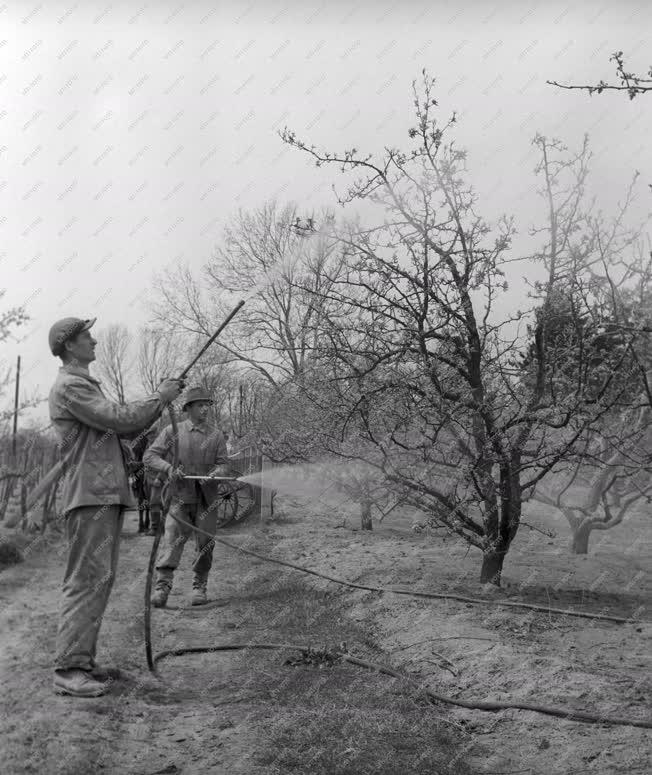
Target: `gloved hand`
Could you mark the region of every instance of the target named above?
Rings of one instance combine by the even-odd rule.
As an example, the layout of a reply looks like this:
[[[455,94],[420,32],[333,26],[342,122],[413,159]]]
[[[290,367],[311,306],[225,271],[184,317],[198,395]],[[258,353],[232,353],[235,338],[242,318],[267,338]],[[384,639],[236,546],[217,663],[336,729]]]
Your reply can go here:
[[[175,399],[179,397],[185,386],[185,382],[182,380],[170,378],[162,381],[157,390],[163,403],[166,404],[172,403]]]
[[[170,481],[178,481],[184,478],[185,472],[182,466],[178,466],[177,468],[170,468],[168,472],[168,477]]]

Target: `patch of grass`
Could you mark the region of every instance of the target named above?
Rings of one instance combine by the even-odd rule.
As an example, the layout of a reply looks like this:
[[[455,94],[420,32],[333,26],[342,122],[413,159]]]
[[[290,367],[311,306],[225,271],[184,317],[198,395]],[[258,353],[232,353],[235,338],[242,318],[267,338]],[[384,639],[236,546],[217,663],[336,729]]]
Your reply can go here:
[[[286,679],[281,690],[273,693],[276,706],[274,717],[263,729],[264,748],[255,755],[256,763],[265,767],[265,772],[319,775],[396,775],[403,772],[413,775],[432,775],[436,773],[453,773],[460,775],[471,772],[459,755],[464,740],[453,726],[438,718],[437,713],[428,703],[415,697],[408,688],[399,687],[394,680],[369,673],[361,673],[350,666],[338,666],[323,671],[292,667],[292,678]]]
[[[10,540],[4,539],[0,541],[0,569],[22,562],[24,559],[21,551],[17,544]]]
[[[447,709],[435,708],[411,688],[394,679],[344,663],[315,665],[284,664],[287,657],[296,658],[300,652],[265,652],[249,660],[249,683],[268,698],[257,711],[258,744],[252,754],[253,762],[267,774],[344,775],[396,775],[403,772],[412,775],[464,775],[470,771],[464,760],[463,746],[466,739],[458,728],[446,719]],[[265,634],[251,639],[336,647],[344,640],[350,651],[383,662],[373,642],[373,622],[357,623],[348,619],[343,601],[295,581],[277,586],[262,584],[259,578],[243,592],[256,602],[250,612],[249,625],[265,624]]]

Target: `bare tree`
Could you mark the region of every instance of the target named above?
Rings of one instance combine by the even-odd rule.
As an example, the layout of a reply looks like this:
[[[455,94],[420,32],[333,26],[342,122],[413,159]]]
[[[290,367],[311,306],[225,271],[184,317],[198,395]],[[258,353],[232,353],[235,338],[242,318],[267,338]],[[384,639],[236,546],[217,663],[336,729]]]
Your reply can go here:
[[[317,216],[302,219],[295,205],[280,206],[271,202],[251,212],[240,212],[232,225],[226,227],[222,243],[204,268],[203,277],[197,278],[186,268],[179,268],[157,279],[158,298],[154,311],[160,322],[194,334],[209,335],[234,298],[247,297],[247,303],[218,342],[230,362],[236,362],[247,366],[273,386],[301,373],[319,337],[320,328],[329,300],[324,292],[332,277],[337,275],[340,259],[332,239],[315,233],[311,225]],[[322,213],[319,217],[330,218],[329,213]],[[313,234],[313,239],[305,239],[305,234]]]
[[[113,324],[98,332],[97,336],[96,359],[97,370],[107,393],[120,404],[125,404],[127,400],[126,396],[134,365],[131,353],[131,336],[127,327],[121,324]]]
[[[622,523],[632,507],[642,502],[649,502],[652,495],[652,484],[648,465],[650,442],[650,406],[639,408],[635,413],[629,411],[622,417],[618,428],[611,427],[600,439],[587,439],[586,454],[580,456],[555,476],[556,493],[545,492],[540,486],[533,496],[535,500],[554,507],[563,513],[569,524],[572,534],[571,550],[576,554],[587,554],[591,532],[608,530]],[[610,435],[616,435],[620,441],[615,451],[610,441]]]
[[[161,329],[150,327],[143,327],[140,332],[138,345],[137,364],[138,375],[143,388],[148,392],[155,392],[162,380],[181,371],[179,345],[174,336]]]
[[[23,307],[16,307],[0,311],[0,343],[7,341],[12,335],[14,330],[22,325],[29,319],[25,310]],[[0,397],[3,395],[12,377],[12,369],[0,362]],[[13,408],[0,411],[0,426],[8,421],[11,417],[13,413]],[[0,302],[6,293],[6,289],[0,289]]]
[[[574,85],[562,84],[556,81],[547,80],[546,83],[565,89],[570,89],[583,90],[587,91],[590,95],[603,93],[605,90],[626,91],[631,101],[638,95],[652,91],[652,66],[648,71],[645,76],[639,75],[625,70],[624,55],[622,51],[617,51],[610,57],[610,61],[616,62],[616,74],[620,82],[616,85],[606,83],[603,79],[594,85]]]
[[[649,336],[652,319],[652,251],[640,239],[635,245],[634,255],[624,260],[613,229],[608,234],[596,221],[594,235],[602,277],[592,274],[596,265],[584,264],[602,310],[599,316],[604,323],[601,333],[594,333],[593,340],[599,347],[592,356],[598,361],[604,352],[627,351],[631,365],[638,370],[638,378],[623,402],[604,414],[599,425],[599,432],[587,433],[574,458],[565,460],[555,473],[556,492],[551,493],[544,482],[533,494],[533,499],[558,508],[566,517],[571,528],[573,553],[587,553],[591,533],[595,530],[603,531],[619,525],[634,506],[650,499],[650,468],[652,393],[652,341]],[[582,321],[572,314],[572,293],[566,288],[568,304],[564,310],[557,305],[556,318],[547,323],[551,349],[579,331],[583,334],[596,323],[587,316]],[[570,388],[567,381],[560,389]]]
[[[242,439],[255,433],[267,395],[270,391],[269,383],[256,372],[247,369],[231,371],[230,378],[221,383],[225,393],[225,401],[223,405],[223,414],[228,420],[228,426],[236,439]]]
[[[22,325],[29,320],[26,312],[23,307],[15,307],[0,312],[0,342],[5,342],[11,336],[14,329]],[[6,293],[6,289],[0,289],[0,302]]]
[[[359,176],[340,201],[370,200],[386,214],[380,226],[338,235],[347,252],[346,271],[332,280],[324,295],[348,309],[348,320],[332,321],[330,357],[339,363],[331,380],[313,391],[304,405],[315,405],[315,438],[327,448],[335,437],[337,420],[350,431],[341,435],[344,451],[380,469],[407,503],[423,511],[482,551],[481,581],[499,584],[504,560],[521,522],[523,503],[540,482],[563,460],[573,457],[587,433],[599,433],[599,420],[614,406],[625,399],[641,375],[627,342],[597,363],[592,331],[551,348],[546,329],[559,283],[575,282],[575,319],[599,312],[585,280],[571,277],[575,256],[584,256],[578,267],[600,263],[584,253],[600,251],[585,232],[571,227],[574,193],[560,193],[559,180],[551,186],[553,201],[544,235],[546,247],[526,258],[548,269],[548,279],[535,289],[540,298],[531,303],[540,310],[505,312],[506,271],[513,271],[514,261],[508,254],[515,227],[506,217],[493,230],[476,212],[477,198],[464,179],[465,153],[444,140],[456,116],[441,127],[434,116],[433,82],[425,74],[422,94],[415,88],[416,126],[408,133],[417,146],[408,152],[388,148],[379,162],[352,149],[341,153],[320,152],[285,129],[284,142],[308,154],[319,165],[334,164]],[[539,175],[548,182],[562,168],[546,157],[547,143],[538,142],[543,157]],[[532,340],[526,374],[514,362],[530,335]],[[302,440],[288,433],[282,440],[288,447]],[[327,408],[337,407],[331,422],[324,424]],[[560,384],[572,381],[572,389],[559,390]],[[526,320],[531,322],[530,333],[521,331]]]

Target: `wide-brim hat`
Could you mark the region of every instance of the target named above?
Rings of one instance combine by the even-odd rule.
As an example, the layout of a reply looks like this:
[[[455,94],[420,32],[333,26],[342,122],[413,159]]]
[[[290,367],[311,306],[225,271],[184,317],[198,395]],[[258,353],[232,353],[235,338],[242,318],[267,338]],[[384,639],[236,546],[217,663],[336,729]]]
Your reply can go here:
[[[91,328],[96,321],[96,318],[88,319],[82,319],[73,317],[69,317],[60,320],[54,323],[49,332],[48,340],[50,349],[53,355],[60,356],[63,351],[65,342],[73,338],[78,334]]]
[[[188,405],[192,403],[201,401],[211,403],[209,404],[214,404],[214,402],[208,391],[200,387],[192,387],[187,390],[183,398],[182,409],[185,410]]]

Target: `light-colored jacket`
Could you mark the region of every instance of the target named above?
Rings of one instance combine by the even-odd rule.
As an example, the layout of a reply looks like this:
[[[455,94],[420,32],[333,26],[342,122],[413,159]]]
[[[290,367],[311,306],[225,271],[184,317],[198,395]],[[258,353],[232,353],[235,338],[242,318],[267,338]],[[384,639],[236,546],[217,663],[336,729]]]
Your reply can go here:
[[[142,401],[121,405],[108,400],[101,390],[100,383],[85,370],[75,366],[65,366],[60,369],[49,395],[49,406],[51,421],[60,438],[61,454],[67,461],[62,490],[63,512],[84,506],[109,505],[131,506],[132,498],[119,435],[137,433],[146,428],[161,414],[163,407],[159,394],[155,394]]]
[[[178,423],[178,440],[179,464],[188,475],[207,475],[218,464],[227,462],[227,451],[225,437],[220,430],[209,425],[195,426],[190,419]],[[143,460],[147,467],[164,475],[169,473],[172,467],[171,463],[175,439],[171,424],[163,429],[154,442],[145,452]],[[194,480],[181,480],[175,484],[175,497],[184,503],[201,503],[203,497],[209,505],[215,503],[219,495],[219,488],[216,482],[205,482],[200,485]]]

